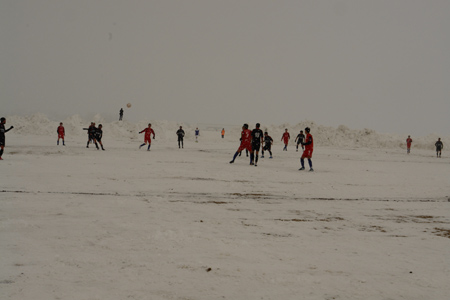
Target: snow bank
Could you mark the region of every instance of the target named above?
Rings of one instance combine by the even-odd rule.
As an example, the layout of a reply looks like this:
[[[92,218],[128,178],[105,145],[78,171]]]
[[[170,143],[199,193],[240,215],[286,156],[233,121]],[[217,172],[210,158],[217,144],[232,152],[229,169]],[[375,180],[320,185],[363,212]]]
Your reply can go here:
[[[319,125],[312,121],[304,121],[292,126],[288,124],[262,126],[263,131],[268,131],[276,143],[280,141],[286,127],[290,133],[291,137],[290,143],[293,144],[298,133],[306,127],[310,127],[314,138],[315,145],[324,146],[332,146],[348,148],[362,147],[373,148],[406,148],[406,137],[394,134],[382,134],[370,129],[355,130],[342,125],[337,128]],[[93,118],[93,122],[103,125],[104,134],[115,139],[137,139],[142,138],[138,133],[145,128],[150,122],[156,133],[157,138],[163,140],[174,139],[175,133],[181,124],[186,133],[186,139],[194,136],[195,126],[189,124],[165,121],[142,121],[135,123],[123,121],[106,122],[102,116],[97,114]],[[7,125],[12,125],[16,128],[10,133],[28,135],[56,135],[56,129],[61,121],[53,121],[41,113],[37,113],[29,116],[7,116]],[[87,128],[91,121],[84,120],[78,114],[62,120],[67,135],[74,136],[84,136],[87,132],[82,128]],[[450,137],[443,137],[436,134],[432,134],[422,137],[413,137],[413,148],[426,149],[434,149],[434,143],[441,137],[445,147],[450,141]],[[239,140],[241,127],[236,126],[232,128],[226,128],[226,138]],[[205,128],[199,125],[199,130],[214,131],[210,126]],[[220,130],[216,129],[219,137]],[[252,129],[254,124],[249,124]]]

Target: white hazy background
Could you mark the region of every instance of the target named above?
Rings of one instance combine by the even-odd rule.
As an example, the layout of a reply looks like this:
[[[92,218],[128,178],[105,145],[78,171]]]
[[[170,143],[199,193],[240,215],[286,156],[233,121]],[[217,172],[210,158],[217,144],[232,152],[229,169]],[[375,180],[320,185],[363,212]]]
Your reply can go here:
[[[41,112],[54,119],[63,118],[76,114],[89,118],[99,113],[111,120],[117,119],[120,107],[125,108],[125,120],[134,121],[154,119],[196,123],[240,124],[244,122],[270,124],[297,123],[308,119],[327,126],[345,125],[354,128],[369,128],[382,132],[417,135],[433,133],[447,135],[450,127],[450,0],[348,1],[265,1],[261,0],[231,1],[199,1],[45,0],[0,0],[0,112],[3,116]],[[131,110],[124,107],[128,102],[132,103]]]

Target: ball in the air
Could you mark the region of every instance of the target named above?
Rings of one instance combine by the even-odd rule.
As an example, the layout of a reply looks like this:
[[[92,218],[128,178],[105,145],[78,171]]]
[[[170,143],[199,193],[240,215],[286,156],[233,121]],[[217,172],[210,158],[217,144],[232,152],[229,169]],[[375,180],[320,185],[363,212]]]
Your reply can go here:
[[[128,103],[127,106],[129,109],[131,107],[131,103]]]

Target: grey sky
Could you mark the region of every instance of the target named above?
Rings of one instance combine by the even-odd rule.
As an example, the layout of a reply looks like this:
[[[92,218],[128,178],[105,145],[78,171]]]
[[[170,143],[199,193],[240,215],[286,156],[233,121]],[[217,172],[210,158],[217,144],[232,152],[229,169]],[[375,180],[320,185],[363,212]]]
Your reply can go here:
[[[268,124],[296,123],[307,119],[323,125],[337,126],[343,124],[353,128],[370,128],[378,131],[419,135],[434,133],[448,135],[450,128],[450,0],[402,0],[268,1],[262,0],[206,1],[40,0],[0,0],[0,110],[2,115],[42,112],[52,118],[61,118],[76,114],[83,116],[97,114],[116,117],[121,106],[125,109],[125,118],[132,120],[168,120],[207,123],[240,124],[244,122]],[[127,102],[133,103],[131,110],[124,107]]]

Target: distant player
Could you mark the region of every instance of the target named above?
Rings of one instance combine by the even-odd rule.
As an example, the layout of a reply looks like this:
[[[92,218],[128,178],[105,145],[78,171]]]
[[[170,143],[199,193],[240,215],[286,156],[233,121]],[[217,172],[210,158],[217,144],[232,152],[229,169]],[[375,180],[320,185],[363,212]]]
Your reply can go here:
[[[256,123],[255,129],[253,129],[251,134],[252,138],[252,149],[250,157],[250,165],[254,165],[257,166],[258,160],[259,151],[264,140],[263,139],[263,132],[260,128],[260,123]]]
[[[440,137],[439,139],[438,137],[438,141],[435,144],[436,149],[436,153],[437,157],[441,157],[441,152],[443,148],[443,144]]]
[[[89,148],[89,143],[94,142],[95,142],[95,138],[94,135],[97,129],[94,122],[91,122],[91,125],[87,128],[83,128],[83,130],[87,130],[88,135],[88,139],[86,148]]]
[[[252,139],[252,133],[248,128],[248,124],[244,124],[242,128],[241,137],[241,143],[232,160],[231,162],[230,160],[230,164],[234,162],[236,158],[242,150],[246,149],[247,150],[251,152],[252,152],[252,147],[251,143]]]
[[[297,153],[298,151],[299,144],[302,144],[303,143],[305,139],[305,135],[303,134],[303,130],[301,130],[299,134],[297,136],[295,142],[297,143],[296,145],[296,149]],[[305,146],[301,145],[302,149],[304,149],[304,147]]]
[[[221,132],[221,135],[223,139],[225,134],[225,129],[223,128]]]
[[[284,146],[283,151],[287,151],[287,148],[290,137],[290,134],[288,133],[288,129],[285,129],[285,133],[284,131],[282,138],[280,139],[284,142],[285,148]]]
[[[264,152],[265,150],[269,151],[270,155],[269,159],[270,158],[271,159],[273,158],[272,156],[271,147],[273,143],[273,139],[268,135],[268,132],[264,132],[264,145],[262,150],[262,154],[261,158],[264,158]]]
[[[122,121],[123,117],[123,111],[124,113],[123,108],[121,108],[119,112],[119,121]]]
[[[62,143],[64,147],[65,145],[64,137],[65,135],[65,130],[62,122],[60,122],[60,126],[58,126],[57,130],[58,136],[57,145],[59,145],[59,140],[62,139]]]
[[[2,157],[4,151],[5,143],[5,133],[9,131],[15,127],[11,126],[10,127],[9,129],[5,129],[5,126],[6,120],[3,116],[1,119],[0,117],[0,160],[3,160]]]
[[[104,150],[105,150],[103,146],[102,141],[101,141],[103,133],[102,128],[102,124],[99,124],[94,133],[94,142],[96,146],[97,150],[99,150],[99,148],[97,142],[101,145],[101,149]]]
[[[407,150],[407,154],[408,154],[410,153],[411,145],[413,141],[410,136],[409,134],[407,140],[406,138]]]
[[[183,129],[182,130],[182,126],[181,125],[179,129],[176,133],[178,137],[178,142],[179,148],[184,148],[183,140],[185,135],[185,133]]]
[[[198,142],[199,131],[198,126],[195,131],[195,134],[196,142]]]
[[[313,146],[314,146],[313,142],[313,138],[311,134],[310,133],[310,128],[306,126],[305,130],[306,134],[305,142],[301,144],[304,146],[304,151],[300,160],[301,161],[301,165],[302,167],[298,170],[305,170],[304,163],[304,159],[307,157],[310,168],[310,172],[314,171],[312,167],[312,159],[311,161],[313,150]]]
[[[150,151],[151,143],[151,134],[153,134],[153,139],[155,139],[155,133],[153,129],[152,130],[151,125],[149,122],[148,127],[138,133],[140,134],[144,132],[144,143],[139,146],[139,149],[148,143],[148,147],[147,151]]]

